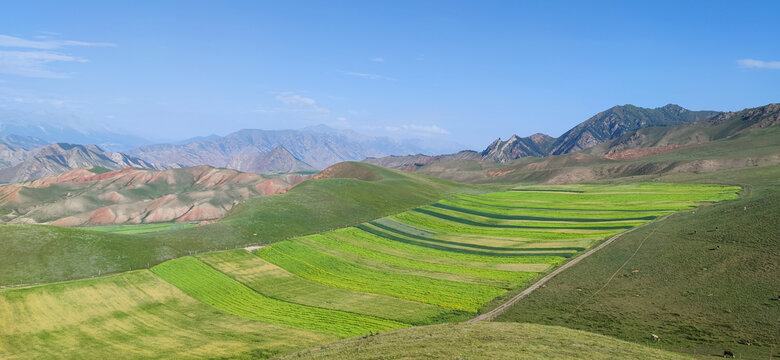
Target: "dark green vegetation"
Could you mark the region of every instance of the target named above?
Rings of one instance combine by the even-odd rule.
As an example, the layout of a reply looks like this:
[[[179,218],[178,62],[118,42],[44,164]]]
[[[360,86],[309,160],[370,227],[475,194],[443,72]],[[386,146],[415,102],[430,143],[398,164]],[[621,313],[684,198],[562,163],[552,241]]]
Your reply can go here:
[[[690,357],[586,332],[559,327],[530,324],[494,323],[462,323],[419,327],[384,333],[373,336],[351,339],[283,356],[280,359],[511,359],[654,359],[663,360],[690,359]]]
[[[409,174],[360,163],[342,163],[325,173],[330,176],[343,178],[325,178],[304,182],[284,194],[252,198],[236,206],[227,216],[217,223],[185,229],[132,235],[116,234],[81,229],[36,225],[3,225],[0,229],[0,286],[18,284],[48,282],[79,278],[148,267],[169,259],[196,253],[276,241],[292,237],[353,225],[422,205],[434,202],[449,193],[460,192],[483,192],[487,190],[413,174]]]
[[[633,232],[553,279],[503,314],[497,320],[527,322],[564,326],[603,334],[645,344],[651,332],[660,335],[661,341],[652,345],[670,350],[709,355],[722,355],[724,349],[731,349],[739,358],[766,359],[780,356],[780,300],[778,290],[780,247],[780,165],[696,174],[680,173],[644,179],[677,182],[715,182],[744,185],[743,198],[681,213]],[[746,340],[751,340],[752,346],[740,345]]]

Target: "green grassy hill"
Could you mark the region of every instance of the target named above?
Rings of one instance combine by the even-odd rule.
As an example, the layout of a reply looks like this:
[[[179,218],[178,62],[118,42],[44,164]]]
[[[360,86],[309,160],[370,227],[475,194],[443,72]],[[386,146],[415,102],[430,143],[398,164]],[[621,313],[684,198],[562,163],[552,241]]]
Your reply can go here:
[[[561,327],[530,324],[498,323],[460,323],[418,327],[393,331],[365,337],[346,340],[283,356],[279,359],[497,359],[656,359],[661,360],[692,359],[687,356],[657,349],[596,334]]]
[[[666,220],[628,234],[613,244],[553,279],[499,317],[498,321],[517,321],[564,326],[603,334],[634,342],[644,342],[650,332],[661,336],[660,346],[669,350],[701,354],[722,354],[724,349],[732,349],[739,358],[766,359],[780,356],[780,300],[778,290],[780,247],[780,165],[702,174],[673,174],[653,178],[660,181],[713,182],[744,185],[744,198],[674,215]],[[749,339],[753,346],[739,344]]]
[[[231,358],[263,358],[336,340],[337,336],[254,321],[221,312],[191,297],[148,270],[140,270],[111,276],[16,289],[0,289],[0,359],[124,359],[143,358],[176,359]]]
[[[48,282],[80,278],[149,267],[172,258],[203,252],[272,242],[296,236],[349,226],[436,201],[452,193],[471,193],[489,191],[489,187],[478,188],[416,174],[410,174],[361,163],[343,163],[327,173],[332,177],[307,181],[280,195],[265,196],[249,199],[233,208],[226,217],[217,223],[177,230],[132,235],[39,225],[2,225],[0,233],[0,286],[6,285]]]
[[[275,242],[252,253],[242,249],[204,253],[171,260],[143,270],[82,280],[0,290],[0,357],[45,358],[59,355],[51,346],[62,346],[61,354],[95,358],[125,347],[128,358],[168,356],[189,337],[203,345],[191,356],[210,357],[263,357],[345,338],[409,327],[473,318],[489,301],[523,287],[552,268],[606,238],[672,212],[693,208],[702,203],[736,198],[737,187],[675,184],[623,184],[611,185],[526,186],[487,194],[457,194],[441,201],[349,227]],[[223,340],[246,321],[257,322],[237,338],[241,346],[226,344]],[[495,351],[514,351],[516,344],[500,338],[494,345]],[[128,244],[144,237],[117,235],[129,239]],[[610,349],[606,354],[631,354]],[[159,356],[148,350],[160,346]],[[270,331],[276,334],[270,338],[261,334]],[[553,340],[541,338],[538,344]]]

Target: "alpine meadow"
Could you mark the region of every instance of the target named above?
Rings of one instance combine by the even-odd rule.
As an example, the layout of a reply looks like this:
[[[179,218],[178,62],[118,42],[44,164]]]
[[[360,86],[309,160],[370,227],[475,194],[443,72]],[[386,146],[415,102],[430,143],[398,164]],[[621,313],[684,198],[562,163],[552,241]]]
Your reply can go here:
[[[780,359],[780,55],[775,2],[701,3],[697,1],[641,3],[586,1],[258,2],[254,1],[58,2],[36,0],[6,3],[0,13],[0,359]]]

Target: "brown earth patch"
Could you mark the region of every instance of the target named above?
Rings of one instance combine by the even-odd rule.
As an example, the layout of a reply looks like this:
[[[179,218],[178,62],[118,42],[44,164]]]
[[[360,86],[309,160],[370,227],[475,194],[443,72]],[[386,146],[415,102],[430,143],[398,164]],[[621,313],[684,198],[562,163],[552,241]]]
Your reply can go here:
[[[644,148],[631,149],[608,154],[602,156],[607,159],[614,160],[633,160],[650,156],[668,152],[681,148],[683,146],[677,145],[671,145],[667,146]]]

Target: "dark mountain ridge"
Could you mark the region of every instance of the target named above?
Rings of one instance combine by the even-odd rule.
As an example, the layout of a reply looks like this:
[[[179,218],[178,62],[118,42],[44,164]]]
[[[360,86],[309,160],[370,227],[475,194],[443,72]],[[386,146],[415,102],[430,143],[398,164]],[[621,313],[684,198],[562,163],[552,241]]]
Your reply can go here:
[[[669,104],[662,107],[652,109],[638,107],[631,105],[615,106],[594,116],[561,135],[554,143],[548,155],[559,155],[582,150],[633,131],[643,128],[658,126],[671,126],[689,123],[713,117],[721,113],[714,111],[692,111],[673,104]]]
[[[657,108],[643,108],[632,105],[615,106],[597,114],[576,126],[557,138],[539,133],[526,137],[512,136],[504,142],[500,137],[480,153],[472,152],[462,152],[457,154],[432,156],[420,155],[401,157],[370,158],[363,161],[379,165],[402,169],[412,169],[414,164],[424,165],[434,162],[468,159],[504,163],[510,162],[525,157],[545,157],[551,155],[560,155],[581,151],[640,129],[680,125],[712,118],[722,113],[714,111],[692,111],[673,104]]]

